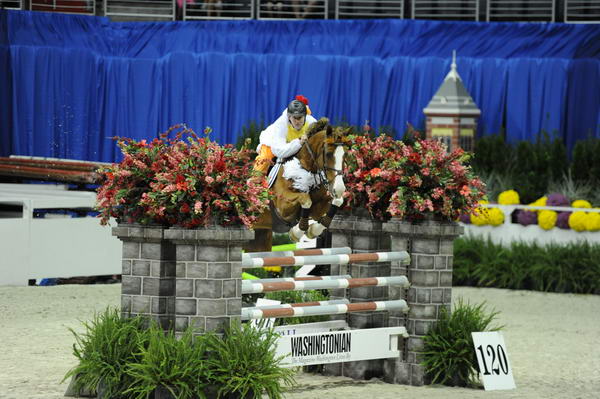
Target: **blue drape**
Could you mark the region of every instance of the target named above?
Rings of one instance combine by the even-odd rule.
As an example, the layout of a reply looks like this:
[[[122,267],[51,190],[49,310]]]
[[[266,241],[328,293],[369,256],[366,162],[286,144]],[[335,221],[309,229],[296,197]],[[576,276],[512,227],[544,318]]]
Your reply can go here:
[[[556,132],[570,147],[577,139],[600,135],[600,27],[589,25],[448,22],[399,20],[329,21],[251,21],[139,23],[112,23],[104,18],[33,12],[0,11],[0,155],[16,154],[107,161],[117,160],[119,152],[110,137],[152,138],[176,123],[185,123],[198,132],[211,125],[213,138],[222,143],[234,143],[249,120],[272,122],[296,93],[309,97],[314,114],[361,126],[367,119],[373,127],[393,127],[399,137],[404,132],[407,121],[417,127],[424,127],[423,110],[448,73],[452,50],[458,50],[458,72],[481,111],[479,134],[498,133],[504,128],[510,141],[534,138],[540,131]]]

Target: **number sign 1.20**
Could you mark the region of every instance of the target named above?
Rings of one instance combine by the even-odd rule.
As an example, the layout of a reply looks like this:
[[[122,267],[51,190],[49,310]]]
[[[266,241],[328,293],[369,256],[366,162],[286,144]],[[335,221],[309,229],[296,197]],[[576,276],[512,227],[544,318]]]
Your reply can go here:
[[[480,371],[483,379],[485,390],[503,390],[516,388],[506,348],[502,334],[499,332],[472,332],[474,346]]]

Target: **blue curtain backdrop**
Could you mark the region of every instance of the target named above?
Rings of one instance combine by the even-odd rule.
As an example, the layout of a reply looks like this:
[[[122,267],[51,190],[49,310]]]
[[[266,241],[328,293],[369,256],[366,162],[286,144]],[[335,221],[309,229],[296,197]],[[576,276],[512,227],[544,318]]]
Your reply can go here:
[[[458,50],[458,71],[482,113],[479,134],[499,133],[504,123],[508,140],[534,139],[541,130],[558,133],[570,147],[577,139],[600,136],[600,27],[589,25],[447,22],[400,20],[328,21],[251,21],[140,23],[112,23],[104,18],[34,12],[0,11],[0,156],[15,154],[106,161],[118,160],[119,152],[110,136],[153,138],[173,124],[184,122],[199,133],[206,125],[214,128],[213,138],[221,143],[233,143],[249,120],[272,122],[296,93],[309,97],[315,115],[359,125],[368,120],[373,127],[392,126],[400,137],[408,121],[419,128],[425,124],[422,111],[442,82],[449,69],[452,50]]]

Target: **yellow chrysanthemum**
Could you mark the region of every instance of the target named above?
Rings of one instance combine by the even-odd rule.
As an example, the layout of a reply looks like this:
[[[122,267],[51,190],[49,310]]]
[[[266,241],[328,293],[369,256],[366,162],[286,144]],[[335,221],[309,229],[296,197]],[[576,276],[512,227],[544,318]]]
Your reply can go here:
[[[488,214],[488,222],[489,224],[494,226],[498,226],[504,223],[504,214],[501,209],[495,208],[490,208]]]
[[[520,204],[520,200],[519,195],[515,190],[508,190],[499,194],[498,199],[498,203],[502,205],[509,205]]]
[[[568,223],[570,228],[576,231],[580,232],[586,230],[586,219],[588,218],[588,214],[586,212],[580,211],[576,211],[578,212],[573,212],[569,217]]]
[[[577,200],[573,202],[571,206],[574,208],[592,208],[592,207],[591,203],[585,200]]]
[[[596,231],[600,230],[600,213],[589,213],[585,221],[585,226],[586,230],[591,231]]]
[[[555,227],[557,218],[557,212],[548,210],[544,210],[540,212],[539,211],[538,220],[538,225],[542,228],[546,230],[549,230]]]
[[[531,206],[546,206],[547,200],[547,196],[544,196],[529,204]]]
[[[486,225],[488,222],[488,216],[489,208],[479,207],[474,210],[474,212],[470,214],[470,220],[473,225],[479,226]]]

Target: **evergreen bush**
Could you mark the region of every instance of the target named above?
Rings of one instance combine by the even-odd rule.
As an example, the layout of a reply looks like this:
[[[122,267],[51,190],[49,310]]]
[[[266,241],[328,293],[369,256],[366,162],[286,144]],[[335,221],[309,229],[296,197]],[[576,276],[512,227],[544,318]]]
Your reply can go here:
[[[501,330],[502,326],[491,326],[499,312],[486,313],[485,304],[473,305],[466,303],[459,299],[451,314],[446,307],[440,307],[440,316],[424,338],[424,346],[422,352],[423,359],[421,363],[424,367],[427,376],[432,382],[446,385],[463,387],[476,384],[476,377],[479,370],[471,333],[474,332],[495,331]]]

